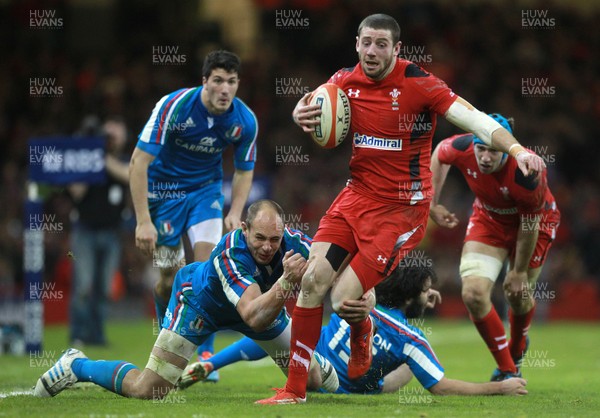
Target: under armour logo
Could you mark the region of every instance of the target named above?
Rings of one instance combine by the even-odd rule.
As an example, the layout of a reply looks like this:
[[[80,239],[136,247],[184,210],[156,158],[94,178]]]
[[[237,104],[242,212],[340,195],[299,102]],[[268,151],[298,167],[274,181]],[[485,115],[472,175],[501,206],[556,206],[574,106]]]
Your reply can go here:
[[[467,170],[467,174],[471,176],[476,179],[477,177],[477,172],[473,171],[471,171],[468,167]]]
[[[384,265],[387,261],[387,258],[382,256],[383,255],[378,255],[377,261],[380,262],[382,262]]]
[[[358,98],[359,96],[360,90],[358,89],[354,90],[352,89],[348,89],[348,91],[347,95],[351,98]]]

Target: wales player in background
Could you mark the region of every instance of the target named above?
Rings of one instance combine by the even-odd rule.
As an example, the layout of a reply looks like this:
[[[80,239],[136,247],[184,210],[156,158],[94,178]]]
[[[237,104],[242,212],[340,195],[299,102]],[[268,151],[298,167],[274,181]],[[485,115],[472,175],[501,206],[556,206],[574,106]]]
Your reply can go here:
[[[441,295],[431,287],[436,278],[434,270],[415,259],[405,259],[388,278],[376,286],[377,304],[374,308],[371,299],[364,298],[362,317],[357,311],[351,317],[361,319],[369,315],[376,325],[377,330],[374,338],[372,366],[364,376],[357,380],[348,378],[347,365],[350,354],[350,325],[340,315],[333,313],[327,326],[323,327],[314,355],[318,359],[326,359],[334,366],[339,379],[339,388],[335,393],[377,394],[394,392],[406,385],[414,375],[425,388],[435,395],[526,395],[526,381],[519,378],[508,379],[501,382],[474,383],[445,378],[444,370],[422,331],[410,323],[411,318],[421,318],[426,308],[433,308],[436,302],[441,301]],[[242,360],[258,360],[268,354],[249,338],[246,337],[214,355],[211,359],[187,366],[178,387],[185,388],[202,379],[214,370]],[[320,388],[324,379],[319,368],[310,369],[307,387],[312,390]],[[346,301],[353,304],[357,301]]]
[[[435,192],[431,204],[430,215],[433,221],[442,227],[453,228],[458,224],[458,218],[439,202],[440,197],[447,174],[452,165],[460,170],[476,197],[467,228],[461,257],[460,270],[462,281],[462,297],[474,324],[498,365],[492,375],[492,380],[500,380],[521,375],[520,367],[529,343],[528,333],[535,311],[535,301],[532,294],[560,222],[560,214],[555,200],[548,186],[546,168],[536,176],[525,177],[518,168],[514,158],[491,147],[472,134],[453,136],[442,141],[433,152],[431,159],[432,178]],[[492,289],[506,259],[510,262],[504,281],[505,296],[509,305],[510,341],[506,336],[504,326],[491,301]],[[512,133],[512,120],[494,112],[490,116]]]
[[[141,133],[130,162],[130,184],[137,223],[135,234],[136,245],[144,254],[153,256],[153,262],[160,270],[160,279],[153,290],[158,324],[162,323],[175,274],[185,262],[182,238],[186,232],[192,248],[194,261],[206,261],[223,234],[223,223],[228,231],[241,227],[241,216],[251,188],[255,160],[258,125],[256,117],[250,108],[235,96],[239,85],[240,59],[231,52],[220,50],[209,53],[205,58],[202,70],[202,86],[178,90],[165,96],[157,103]],[[223,220],[222,167],[222,154],[228,146],[234,146],[234,168],[230,211]],[[200,356],[208,357],[213,350],[213,337],[197,349]]]

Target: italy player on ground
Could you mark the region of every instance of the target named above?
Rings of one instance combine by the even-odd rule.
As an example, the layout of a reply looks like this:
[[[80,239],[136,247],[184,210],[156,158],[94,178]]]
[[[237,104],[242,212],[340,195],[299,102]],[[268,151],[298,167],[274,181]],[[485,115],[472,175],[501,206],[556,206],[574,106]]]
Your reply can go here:
[[[273,201],[263,200],[251,205],[242,228],[226,234],[212,253],[209,262],[193,263],[178,271],[164,322],[145,369],[141,371],[131,363],[120,361],[91,361],[80,350],[68,349],[55,365],[39,378],[33,394],[40,397],[54,396],[77,382],[92,382],[122,396],[149,399],[158,399],[166,396],[178,381],[191,355],[215,331],[223,329],[236,330],[255,340],[276,362],[285,373],[289,363],[290,323],[283,307],[293,284],[298,282],[306,270],[309,240],[300,232],[284,228],[282,208]],[[325,387],[334,392],[338,386],[337,375],[328,361],[318,364],[315,360],[311,367],[321,367]]]
[[[323,328],[314,355],[317,360],[327,359],[335,367],[339,380],[339,388],[336,393],[378,394],[384,392],[394,392],[408,383],[414,374],[422,386],[437,395],[490,395],[494,394],[517,395],[527,394],[524,379],[513,379],[490,383],[472,383],[446,378],[443,368],[422,331],[410,323],[411,319],[421,317],[426,307],[433,307],[441,298],[439,293],[431,288],[436,273],[429,267],[420,265],[413,259],[407,259],[391,275],[375,287],[378,298],[378,304],[365,303],[364,316],[369,315],[376,326],[373,348],[373,363],[368,372],[359,379],[350,379],[347,372],[350,350],[350,325],[336,313],[332,314],[328,325]],[[191,365],[185,372],[192,370],[197,381],[215,370],[240,360],[255,360],[265,357],[266,353],[249,338],[243,338],[207,360]],[[314,390],[322,386],[323,378],[319,369],[314,367],[309,373],[308,388]],[[191,374],[183,373],[179,388],[188,387],[193,380]]]

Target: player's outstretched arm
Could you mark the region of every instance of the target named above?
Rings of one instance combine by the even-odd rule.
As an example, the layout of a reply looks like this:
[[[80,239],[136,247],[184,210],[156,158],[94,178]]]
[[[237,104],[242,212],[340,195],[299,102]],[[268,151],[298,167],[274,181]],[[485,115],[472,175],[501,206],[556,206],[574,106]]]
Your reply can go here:
[[[445,115],[447,120],[465,131],[470,132],[474,134],[489,146],[502,152],[507,153],[517,160],[518,166],[526,177],[535,173],[540,173],[546,165],[541,157],[526,151],[524,147],[520,144],[512,134],[505,129],[496,121],[484,113],[478,110],[468,102],[459,96],[456,101],[451,105]]]
[[[137,147],[134,150],[129,166],[129,179],[132,199],[136,216],[136,232],[135,230],[136,245],[144,254],[151,255],[155,249],[155,245],[157,240],[157,231],[152,222],[148,207],[148,167],[155,157]]]
[[[430,205],[430,216],[433,221],[440,226],[448,228],[454,228],[459,222],[455,214],[450,212],[443,205],[439,204],[439,199],[448,173],[451,166],[448,164],[442,164],[439,160],[438,153],[441,142],[435,149],[432,155],[430,167],[432,174],[432,184],[434,192]]]
[[[266,293],[261,293],[259,286],[255,283],[251,285],[245,290],[237,304],[236,308],[245,323],[257,332],[264,331],[276,318],[282,309],[287,298],[295,292],[291,292],[293,284],[300,282],[308,266],[308,262],[298,253],[293,255],[293,250],[289,250],[284,256],[283,263],[284,272],[274,285]]]
[[[528,393],[525,387],[527,383],[523,378],[513,378],[498,382],[473,383],[459,380],[449,379],[444,377],[437,383],[429,388],[430,392],[436,395],[525,395]]]
[[[309,102],[312,92],[304,95],[298,102],[292,113],[293,120],[298,126],[302,128],[304,132],[309,133],[314,131],[315,126],[319,124],[318,118],[321,114],[321,109],[319,105],[309,105]]]
[[[390,393],[395,392],[409,383],[413,376],[412,372],[407,364],[402,364],[397,368],[384,376],[384,381],[382,391],[384,393]]]

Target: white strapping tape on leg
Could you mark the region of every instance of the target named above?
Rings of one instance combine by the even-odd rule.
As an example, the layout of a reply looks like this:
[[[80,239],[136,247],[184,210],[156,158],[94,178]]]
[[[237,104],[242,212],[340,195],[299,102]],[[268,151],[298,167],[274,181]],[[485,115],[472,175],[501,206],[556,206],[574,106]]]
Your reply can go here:
[[[470,276],[482,277],[487,278],[493,282],[495,282],[502,268],[502,262],[495,257],[478,253],[470,252],[465,254],[461,257],[460,268],[461,279]]]
[[[197,346],[183,337],[172,331],[166,329],[162,329],[155,343],[155,346],[165,351],[185,359],[187,361],[196,350]],[[184,370],[171,363],[151,353],[146,368],[153,371],[171,383],[175,384]]]
[[[158,357],[151,353],[146,368],[153,371],[166,380],[172,384],[175,385],[181,376],[183,370],[169,362]]]
[[[196,345],[180,335],[168,329],[162,329],[154,345],[170,353],[174,354],[183,358],[187,361],[196,350],[197,346]]]

